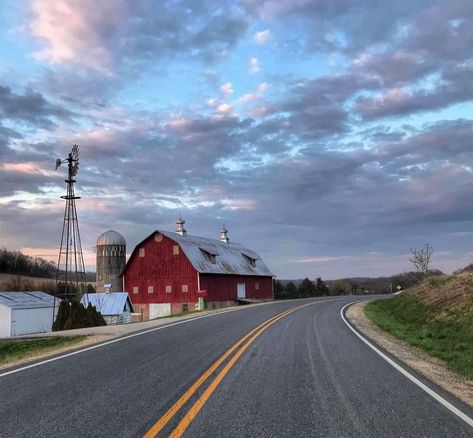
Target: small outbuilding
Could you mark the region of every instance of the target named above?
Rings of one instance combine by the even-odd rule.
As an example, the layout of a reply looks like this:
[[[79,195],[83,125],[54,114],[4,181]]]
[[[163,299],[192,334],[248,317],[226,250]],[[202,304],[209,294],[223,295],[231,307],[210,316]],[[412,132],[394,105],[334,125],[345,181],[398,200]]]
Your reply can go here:
[[[30,292],[0,292],[0,337],[7,337],[51,331],[53,321],[56,316],[60,300],[46,293],[38,291]]]
[[[86,294],[82,297],[81,302],[84,307],[87,307],[89,303],[96,308],[96,310],[100,312],[108,325],[131,323],[132,304],[127,292],[114,292],[112,293],[98,293]]]

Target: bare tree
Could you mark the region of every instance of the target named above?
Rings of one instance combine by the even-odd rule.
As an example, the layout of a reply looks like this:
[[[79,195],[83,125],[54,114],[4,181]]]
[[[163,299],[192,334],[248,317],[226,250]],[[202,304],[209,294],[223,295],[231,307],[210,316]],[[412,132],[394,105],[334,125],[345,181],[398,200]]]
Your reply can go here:
[[[409,260],[413,263],[415,267],[418,272],[423,274],[424,277],[426,277],[430,271],[431,261],[432,256],[434,251],[432,247],[427,242],[422,249],[410,249],[411,254]]]

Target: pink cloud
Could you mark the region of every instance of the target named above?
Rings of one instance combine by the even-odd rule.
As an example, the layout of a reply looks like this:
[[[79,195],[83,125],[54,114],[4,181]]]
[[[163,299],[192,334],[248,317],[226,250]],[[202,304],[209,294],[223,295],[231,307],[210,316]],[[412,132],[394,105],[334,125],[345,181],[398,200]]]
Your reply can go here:
[[[232,210],[252,210],[256,208],[257,204],[256,200],[250,199],[223,199],[221,202],[225,208]]]
[[[105,44],[105,39],[101,32],[108,32],[119,29],[126,11],[125,3],[121,0],[113,1],[113,7],[103,7],[104,3],[99,2],[58,0],[54,1],[46,0],[33,0],[31,6],[34,16],[33,20],[30,25],[30,30],[32,34],[45,42],[45,47],[35,54],[37,58],[54,63],[60,63],[71,62],[84,64],[91,68],[100,69],[108,65],[111,60],[111,55]],[[107,5],[112,6],[112,2]]]

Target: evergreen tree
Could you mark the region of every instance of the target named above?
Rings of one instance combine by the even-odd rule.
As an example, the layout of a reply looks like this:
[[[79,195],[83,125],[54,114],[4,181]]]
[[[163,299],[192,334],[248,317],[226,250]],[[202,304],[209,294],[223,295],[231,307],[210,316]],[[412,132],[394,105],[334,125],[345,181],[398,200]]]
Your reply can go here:
[[[274,295],[275,299],[284,299],[286,298],[285,289],[283,285],[279,280],[275,280],[274,285]]]
[[[315,286],[313,282],[307,278],[305,278],[301,283],[299,286],[298,291],[298,295],[300,298],[304,298],[311,297],[315,296]]]
[[[58,312],[55,320],[53,324],[52,329],[54,331],[64,330],[64,329],[66,322],[69,318],[70,311],[70,307],[69,302],[65,301],[67,300],[62,300],[59,305]]]
[[[319,276],[316,280],[315,287],[315,296],[328,296],[329,294],[329,290],[325,283],[324,283],[320,277]]]
[[[101,313],[97,311],[96,307],[94,306],[89,302],[89,303],[86,310],[87,312],[88,318],[92,320],[92,322],[91,326],[103,326],[107,325]]]
[[[298,292],[296,287],[292,281],[291,281],[286,285],[285,290],[285,295],[287,299],[293,299],[298,297]]]

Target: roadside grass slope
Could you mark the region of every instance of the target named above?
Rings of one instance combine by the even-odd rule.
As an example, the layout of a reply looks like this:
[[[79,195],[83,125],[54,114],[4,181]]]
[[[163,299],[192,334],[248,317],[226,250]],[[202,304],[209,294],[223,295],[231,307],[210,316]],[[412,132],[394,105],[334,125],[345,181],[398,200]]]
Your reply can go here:
[[[86,336],[75,336],[73,337],[56,337],[37,339],[15,340],[0,340],[0,365],[16,360],[34,356],[34,355],[46,352],[51,352],[60,347],[76,344],[86,338]]]
[[[473,273],[465,273],[455,276],[443,276],[427,278],[423,283],[404,292],[390,299],[370,302],[365,306],[365,313],[374,323],[394,336],[407,342],[412,345],[421,349],[433,356],[442,359],[452,369],[468,378],[473,378]]]

